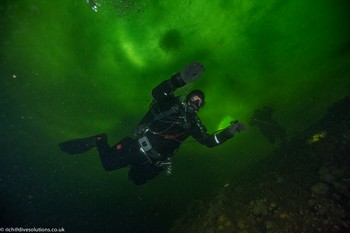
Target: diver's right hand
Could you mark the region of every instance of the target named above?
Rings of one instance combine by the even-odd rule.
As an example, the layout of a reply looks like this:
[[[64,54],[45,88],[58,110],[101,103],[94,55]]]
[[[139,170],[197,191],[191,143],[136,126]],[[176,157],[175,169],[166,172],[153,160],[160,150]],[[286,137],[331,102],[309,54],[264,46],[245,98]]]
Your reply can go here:
[[[245,125],[240,122],[236,120],[237,121],[232,121],[230,125],[231,126],[229,126],[225,129],[227,133],[231,136],[233,136],[239,132],[244,131],[245,129]]]
[[[203,72],[205,71],[205,67],[201,64],[197,62],[192,62],[192,63],[185,67],[180,73],[181,78],[186,84],[189,83],[190,83],[198,79]]]

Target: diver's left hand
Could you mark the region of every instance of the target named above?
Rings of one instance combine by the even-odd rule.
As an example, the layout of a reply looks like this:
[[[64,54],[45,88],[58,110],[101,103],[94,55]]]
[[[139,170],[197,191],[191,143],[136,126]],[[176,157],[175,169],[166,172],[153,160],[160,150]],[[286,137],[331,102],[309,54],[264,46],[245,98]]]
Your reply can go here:
[[[198,79],[203,72],[205,71],[205,67],[201,64],[197,62],[193,62],[187,66],[180,72],[181,78],[186,84],[194,81]]]
[[[226,129],[228,133],[232,136],[233,136],[238,133],[245,130],[245,125],[240,122],[236,120],[237,121],[232,121],[230,125]]]

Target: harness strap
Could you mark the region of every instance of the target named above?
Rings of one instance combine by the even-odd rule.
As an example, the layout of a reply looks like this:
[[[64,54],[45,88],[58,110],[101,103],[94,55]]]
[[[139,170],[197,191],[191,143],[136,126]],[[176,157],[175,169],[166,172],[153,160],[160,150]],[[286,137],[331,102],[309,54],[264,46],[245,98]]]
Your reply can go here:
[[[177,104],[173,106],[172,105],[171,109],[170,109],[167,111],[161,112],[157,114],[154,113],[154,120],[159,120],[167,117],[173,114],[178,112],[179,110],[179,106]]]
[[[155,162],[151,159],[160,159],[161,155],[162,154],[158,153],[155,149],[153,149],[146,135],[138,140],[140,147],[140,151],[144,154],[147,159],[149,163],[149,164],[153,164],[157,167],[161,168],[165,171],[167,175],[171,175],[172,171],[172,163],[170,157],[164,160],[159,160],[156,162]]]

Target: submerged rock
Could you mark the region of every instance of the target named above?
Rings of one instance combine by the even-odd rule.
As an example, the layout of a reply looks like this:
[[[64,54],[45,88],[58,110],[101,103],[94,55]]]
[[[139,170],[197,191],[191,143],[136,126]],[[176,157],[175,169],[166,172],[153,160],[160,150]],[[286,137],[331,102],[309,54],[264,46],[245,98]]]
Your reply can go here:
[[[230,186],[224,187],[212,201],[202,204],[196,211],[192,210],[184,215],[172,229],[171,233],[181,232],[186,233],[218,232],[227,233],[235,232],[240,233],[277,233],[304,232],[339,233],[350,232],[350,139],[350,96],[331,107],[323,119],[281,146],[270,156],[238,175],[243,178],[237,182],[230,181]],[[309,144],[306,139],[316,132],[327,132],[326,136],[317,142]],[[283,182],[276,182],[276,174],[283,178]]]
[[[321,183],[318,183],[312,186],[311,189],[312,195],[317,196],[328,196],[330,191],[329,188],[329,186],[325,183],[319,182]]]

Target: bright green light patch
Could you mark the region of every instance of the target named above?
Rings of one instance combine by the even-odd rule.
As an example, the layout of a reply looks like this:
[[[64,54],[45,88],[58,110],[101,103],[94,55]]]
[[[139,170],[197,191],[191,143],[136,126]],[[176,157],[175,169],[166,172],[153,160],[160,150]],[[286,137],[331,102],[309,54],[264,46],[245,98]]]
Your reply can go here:
[[[229,124],[230,126],[230,122],[234,120],[233,117],[229,116],[225,116],[220,122],[218,126],[217,130],[220,130],[227,127]]]
[[[129,42],[126,41],[122,43],[122,47],[124,50],[125,54],[133,64],[140,67],[144,66],[144,63],[142,59],[138,53],[136,51],[135,47]]]

